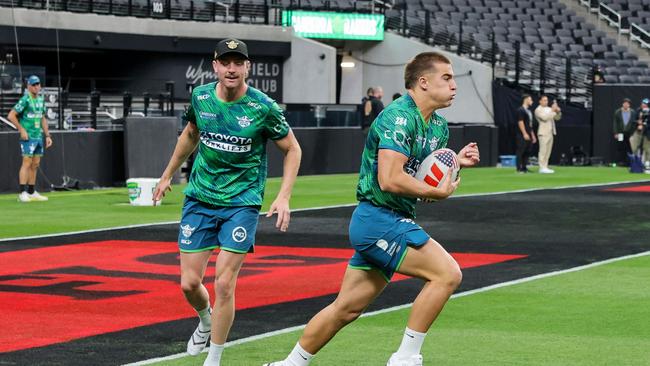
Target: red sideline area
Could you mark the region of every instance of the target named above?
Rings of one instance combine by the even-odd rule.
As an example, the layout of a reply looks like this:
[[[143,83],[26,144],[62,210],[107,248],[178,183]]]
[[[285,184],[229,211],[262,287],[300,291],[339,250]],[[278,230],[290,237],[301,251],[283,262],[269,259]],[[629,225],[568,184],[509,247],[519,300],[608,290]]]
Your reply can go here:
[[[650,185],[644,185],[640,186],[634,186],[630,187],[614,188],[607,189],[604,191],[625,192],[639,192],[650,193]]]
[[[116,240],[67,245],[0,253],[0,302],[2,310],[0,321],[0,353],[53,344],[90,336],[190,317],[195,315],[183,298],[180,289],[177,245],[173,242],[120,241]],[[256,253],[248,255],[237,286],[237,309],[258,307],[336,293],[352,250],[342,249],[256,246]],[[452,254],[463,268],[482,266],[526,257],[522,255],[456,253]],[[206,276],[214,276],[213,263]],[[395,276],[394,281],[405,280],[405,276]]]

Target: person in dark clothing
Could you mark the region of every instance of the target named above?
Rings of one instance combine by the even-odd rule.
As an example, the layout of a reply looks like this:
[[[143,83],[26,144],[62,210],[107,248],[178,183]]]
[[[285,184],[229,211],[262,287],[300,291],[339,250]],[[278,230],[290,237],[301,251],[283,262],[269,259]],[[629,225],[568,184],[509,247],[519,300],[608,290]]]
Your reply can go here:
[[[522,106],[517,111],[517,116],[516,141],[517,145],[516,158],[516,168],[518,173],[529,173],[527,167],[531,146],[538,141],[532,128],[532,113],[529,108],[533,103],[532,96],[525,94],[522,97]]]
[[[375,119],[384,108],[383,102],[381,100],[383,96],[383,89],[380,87],[373,87],[368,90],[372,89],[373,92],[364,103],[363,107],[363,111],[362,128],[364,135],[367,135],[368,130],[370,126]]]
[[[368,101],[374,94],[374,89],[371,87],[370,86],[367,90],[366,96],[365,96],[362,98],[361,103],[362,107],[365,106],[366,101]]]
[[[624,97],[621,108],[617,109],[614,114],[613,127],[613,133],[617,148],[617,163],[625,165],[627,161],[627,155],[632,152],[630,142],[630,137],[634,132],[636,128],[635,122],[637,119],[636,111],[632,108],[630,99]]]

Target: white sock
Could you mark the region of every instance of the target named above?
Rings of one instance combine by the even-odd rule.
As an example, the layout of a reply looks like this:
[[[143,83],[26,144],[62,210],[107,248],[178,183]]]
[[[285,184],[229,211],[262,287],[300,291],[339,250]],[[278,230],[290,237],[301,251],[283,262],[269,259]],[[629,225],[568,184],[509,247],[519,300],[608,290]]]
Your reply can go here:
[[[300,346],[299,342],[297,342],[296,345],[289,355],[285,361],[289,363],[289,365],[296,366],[308,366],[314,356],[306,351]]]
[[[200,319],[200,321],[199,326],[201,331],[207,331],[211,329],[211,310],[209,304],[205,309],[198,311],[198,315]]]
[[[408,357],[420,354],[421,348],[425,338],[426,333],[421,333],[413,330],[407,327],[405,330],[403,338],[399,348],[396,353],[400,357]]]
[[[220,366],[220,360],[224,349],[224,345],[218,345],[214,343],[210,342],[209,352],[207,357],[203,365],[206,366]]]

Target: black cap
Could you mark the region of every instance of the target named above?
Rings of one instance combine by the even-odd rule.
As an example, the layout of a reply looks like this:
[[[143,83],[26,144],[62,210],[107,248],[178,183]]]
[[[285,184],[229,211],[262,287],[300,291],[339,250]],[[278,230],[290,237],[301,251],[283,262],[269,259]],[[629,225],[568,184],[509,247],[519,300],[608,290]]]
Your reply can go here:
[[[214,59],[220,58],[228,54],[238,54],[242,56],[247,59],[249,59],[248,54],[247,45],[243,42],[237,39],[229,38],[221,41],[217,44],[214,55]]]
[[[624,98],[623,101],[624,104],[626,102],[631,104],[631,100],[628,98]]]

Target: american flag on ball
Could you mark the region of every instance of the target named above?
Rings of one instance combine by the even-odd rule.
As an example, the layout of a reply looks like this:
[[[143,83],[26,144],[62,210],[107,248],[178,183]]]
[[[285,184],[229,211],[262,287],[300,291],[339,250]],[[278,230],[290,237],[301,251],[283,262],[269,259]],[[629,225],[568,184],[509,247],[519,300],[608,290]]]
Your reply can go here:
[[[424,181],[428,184],[436,188],[447,172],[451,167],[453,175],[459,169],[459,165],[456,154],[452,150],[444,148],[446,149],[440,149],[433,152],[434,160],[429,172],[433,175],[428,174],[424,177]]]

